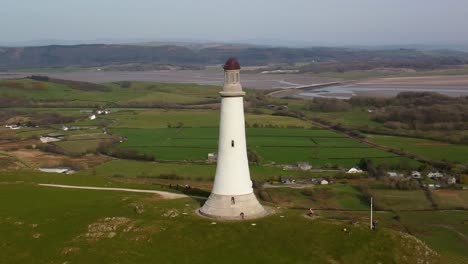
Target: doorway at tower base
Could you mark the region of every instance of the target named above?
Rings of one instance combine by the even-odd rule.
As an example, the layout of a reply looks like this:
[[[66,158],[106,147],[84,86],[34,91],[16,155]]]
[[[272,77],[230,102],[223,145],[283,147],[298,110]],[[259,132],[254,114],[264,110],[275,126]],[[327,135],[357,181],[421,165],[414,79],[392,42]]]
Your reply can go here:
[[[199,210],[200,214],[208,217],[231,220],[235,220],[250,219],[261,217],[267,215],[267,211],[265,209],[258,201],[254,193],[247,194],[243,195],[222,195],[211,193],[208,199],[203,206]]]

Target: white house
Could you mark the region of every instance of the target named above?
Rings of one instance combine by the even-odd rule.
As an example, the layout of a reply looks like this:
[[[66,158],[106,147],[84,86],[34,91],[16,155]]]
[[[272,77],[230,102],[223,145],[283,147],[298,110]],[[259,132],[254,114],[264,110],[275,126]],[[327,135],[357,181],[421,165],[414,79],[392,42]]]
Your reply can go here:
[[[41,142],[44,143],[55,142],[60,141],[64,139],[64,135],[63,134],[53,133],[49,133],[51,134],[41,136],[40,139]]]
[[[61,173],[70,174],[74,172],[74,171],[69,168],[63,167],[58,167],[56,168],[39,168],[39,170],[43,172],[54,173]]]
[[[16,130],[21,128],[21,126],[15,125],[5,125],[6,128],[9,128],[13,130]]]
[[[208,157],[207,158],[208,162],[213,163],[217,161],[217,154],[215,153],[208,153]]]
[[[42,136],[41,135],[40,140],[42,143],[57,142],[63,140],[59,138],[44,136]]]
[[[422,176],[420,172],[418,171],[412,171],[411,174],[412,177],[416,179],[420,179]]]
[[[456,178],[454,177],[448,177],[447,180],[447,184],[451,185],[452,184],[456,184]]]
[[[363,171],[359,168],[354,167],[350,169],[345,173],[353,174],[358,173],[362,173]]]
[[[88,118],[91,120],[95,120],[96,119],[96,115],[92,115]]]
[[[437,171],[434,172],[429,172],[427,175],[428,178],[443,178],[444,176],[445,175]]]
[[[297,165],[297,167],[301,170],[310,170],[312,167],[309,163],[305,162],[299,162]]]
[[[320,181],[321,186],[322,185],[328,185],[329,183],[327,180],[323,179]]]

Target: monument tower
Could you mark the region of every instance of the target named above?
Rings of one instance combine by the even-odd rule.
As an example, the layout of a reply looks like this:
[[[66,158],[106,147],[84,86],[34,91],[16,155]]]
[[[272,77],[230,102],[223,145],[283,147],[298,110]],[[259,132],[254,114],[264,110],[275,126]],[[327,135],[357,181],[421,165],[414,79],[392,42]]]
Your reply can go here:
[[[246,144],[244,111],[243,98],[245,94],[242,89],[240,82],[240,66],[238,62],[235,58],[229,58],[224,65],[224,83],[223,90],[219,93],[222,99],[221,104],[220,125],[219,136],[218,155],[216,173],[212,192],[208,199],[199,211],[202,215],[219,218],[228,219],[256,218],[267,213],[259,202],[253,192],[252,183],[250,176]]]

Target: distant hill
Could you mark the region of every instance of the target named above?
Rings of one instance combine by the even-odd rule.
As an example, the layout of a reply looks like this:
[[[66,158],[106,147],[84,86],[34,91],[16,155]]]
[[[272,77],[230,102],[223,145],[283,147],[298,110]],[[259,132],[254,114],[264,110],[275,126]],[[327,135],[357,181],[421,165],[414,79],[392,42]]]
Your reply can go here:
[[[420,69],[430,69],[452,65],[460,65],[468,63],[468,53],[460,52],[430,52],[409,49],[369,50],[360,49],[319,47],[311,48],[295,48],[267,47],[244,45],[215,44],[195,45],[155,45],[151,43],[140,45],[111,45],[97,44],[64,46],[66,45],[57,45],[34,47],[10,47],[0,48],[0,70],[10,70],[30,68],[75,66],[83,67],[126,64],[131,63],[154,64],[193,65],[221,64],[230,56],[235,56],[245,65],[291,64],[300,62],[316,65],[327,64],[327,69],[340,70],[336,67],[330,67],[330,63],[334,65],[343,64],[347,66],[343,70],[364,69],[375,67],[404,67]],[[356,68],[352,65],[360,66]],[[318,67],[314,66],[314,71]]]

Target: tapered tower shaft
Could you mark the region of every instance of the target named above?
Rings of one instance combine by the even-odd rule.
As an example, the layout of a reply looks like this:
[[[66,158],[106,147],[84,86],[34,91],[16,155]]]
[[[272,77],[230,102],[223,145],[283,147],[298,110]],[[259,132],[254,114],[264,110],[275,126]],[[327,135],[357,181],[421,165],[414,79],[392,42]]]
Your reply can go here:
[[[231,219],[254,218],[265,214],[265,211],[256,198],[253,192],[252,183],[250,176],[247,153],[245,130],[244,105],[243,98],[245,94],[242,90],[240,82],[240,66],[236,59],[230,57],[224,66],[224,84],[223,89],[220,93],[222,98],[221,103],[220,128],[219,135],[218,156],[216,172],[212,193],[204,205],[199,212],[207,216]]]

